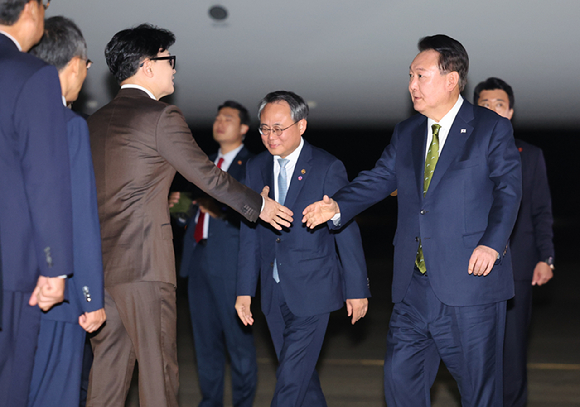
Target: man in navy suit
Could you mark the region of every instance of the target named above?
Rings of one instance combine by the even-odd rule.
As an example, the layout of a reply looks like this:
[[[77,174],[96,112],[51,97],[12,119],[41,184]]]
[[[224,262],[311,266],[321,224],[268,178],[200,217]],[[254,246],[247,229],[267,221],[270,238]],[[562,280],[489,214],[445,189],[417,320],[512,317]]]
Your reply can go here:
[[[369,292],[365,261],[358,227],[355,222],[351,222],[340,232],[331,231],[326,225],[311,230],[299,224],[277,231],[262,222],[254,227],[241,224],[236,310],[245,325],[252,325],[251,298],[255,295],[257,282],[260,276],[262,309],[266,317],[279,363],[275,391],[271,405],[276,407],[327,406],[315,369],[331,312],[340,308],[346,300],[348,314],[354,323],[367,313]],[[291,92],[279,91],[268,94],[261,102],[258,115],[262,140],[268,151],[257,156],[247,164],[246,184],[258,192],[265,185],[270,187],[270,196],[294,211],[301,211],[308,203],[325,194],[333,194],[348,182],[345,168],[341,161],[304,141],[302,137],[307,125],[308,106],[301,97]]]
[[[228,353],[231,361],[232,389],[232,405],[238,407],[251,407],[256,390],[257,376],[256,350],[251,329],[245,326],[238,320],[235,309],[239,238],[241,216],[232,209],[207,195],[196,200],[198,210],[191,218],[186,231],[180,273],[181,277],[188,277],[188,296],[195,346],[199,384],[203,398],[199,405],[208,407],[223,406],[223,397],[226,360]],[[242,144],[249,127],[250,117],[246,108],[235,101],[227,101],[219,106],[213,126],[213,137],[220,145],[217,155],[209,156],[223,171],[227,171],[237,181],[244,183],[247,160],[254,155]]]
[[[72,21],[57,15],[46,20],[44,37],[30,52],[58,69],[62,93],[62,106],[67,122],[73,208],[73,248],[74,276],[68,279],[67,290],[68,301],[58,305],[42,316],[39,335],[39,346],[36,353],[28,407],[78,407],[80,398],[82,361],[86,332],[92,332],[99,328],[105,319],[103,304],[103,271],[102,267],[100,233],[95,184],[87,122],[65,106],[76,101],[91,62],[87,59],[87,46],[80,30]]]
[[[521,168],[519,155],[514,143],[510,122],[486,109],[471,105],[459,95],[466,82],[469,62],[467,52],[459,42],[445,35],[437,35],[419,40],[419,53],[411,63],[409,89],[415,109],[420,113],[398,124],[390,142],[374,169],[362,173],[348,186],[305,209],[303,221],[310,227],[333,218],[331,225],[342,225],[358,213],[386,197],[394,190],[398,191],[398,223],[394,243],[395,248],[392,297],[395,304],[390,321],[385,364],[385,394],[388,406],[430,406],[430,390],[441,358],[458,383],[463,406],[502,406],[502,357],[506,302],[514,293],[510,251],[507,245],[516,218],[521,196]]]
[[[515,289],[515,297],[507,302],[507,321],[504,345],[504,407],[518,407],[527,405],[527,365],[528,335],[531,318],[532,304],[532,286],[545,284],[553,277],[554,261],[554,251],[552,223],[551,198],[544,157],[541,149],[516,138],[515,143],[519,150],[522,164],[522,180],[523,186],[522,199],[515,226],[510,238]],[[485,107],[510,120],[513,115],[514,97],[512,87],[501,79],[492,77],[476,85],[474,92],[474,102],[481,106]]]
[[[66,276],[72,273],[71,185],[64,113],[61,106],[60,86],[55,68],[26,53],[43,35],[45,4],[36,0],[0,0],[0,145],[0,225],[2,248],[2,327],[0,331],[0,406],[20,407],[27,403],[41,312],[35,305],[45,310],[62,301]]]

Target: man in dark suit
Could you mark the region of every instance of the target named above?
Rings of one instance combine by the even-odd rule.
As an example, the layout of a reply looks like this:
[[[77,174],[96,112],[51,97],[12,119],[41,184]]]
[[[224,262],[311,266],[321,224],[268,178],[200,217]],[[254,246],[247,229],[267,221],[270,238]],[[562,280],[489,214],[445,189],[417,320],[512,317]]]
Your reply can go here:
[[[471,105],[459,95],[466,82],[469,61],[467,53],[460,43],[444,34],[420,39],[419,53],[410,65],[409,89],[415,109],[420,113],[398,124],[390,142],[374,169],[362,173],[350,184],[336,193],[331,199],[327,197],[305,209],[303,221],[310,227],[333,218],[331,225],[341,225],[363,210],[386,197],[396,189],[398,193],[398,223],[394,243],[395,248],[392,296],[394,305],[389,328],[385,366],[385,396],[389,406],[430,406],[430,389],[441,358],[458,383],[463,406],[500,406],[502,402],[502,357],[506,302],[514,294],[510,251],[507,245],[516,217],[521,197],[521,166],[509,121],[485,109]]]
[[[84,119],[65,106],[75,101],[86,77],[90,62],[87,57],[87,46],[80,30],[71,20],[58,16],[46,19],[43,39],[29,52],[57,68],[62,91],[63,107],[67,121],[69,154],[71,175],[73,241],[74,276],[67,280],[68,301],[58,305],[42,316],[29,400],[29,407],[78,407],[81,387],[81,372],[86,331],[92,332],[99,328],[105,319],[103,304],[103,279],[100,234],[95,184],[88,128]]]
[[[238,407],[251,407],[256,390],[257,376],[256,350],[251,329],[243,326],[237,317],[235,309],[239,238],[241,215],[210,197],[196,198],[198,211],[194,212],[186,229],[180,275],[188,278],[188,296],[195,346],[199,384],[202,394],[200,407],[223,406],[223,396],[226,358],[228,354],[231,362],[232,388],[232,405]],[[249,128],[250,118],[247,108],[234,101],[227,101],[219,107],[213,126],[213,138],[220,144],[219,152],[209,157],[219,167],[241,183],[245,182],[246,162],[253,155],[242,142]]]
[[[63,300],[65,277],[72,273],[71,185],[64,113],[62,109],[60,86],[55,68],[26,53],[43,35],[45,5],[41,1],[0,0],[0,175],[0,225],[2,248],[2,324],[0,332],[0,406],[21,407],[27,404],[41,313],[35,304],[46,310]]]
[[[551,198],[544,157],[541,149],[516,138],[515,142],[520,154],[522,165],[522,199],[515,226],[510,238],[515,289],[515,297],[507,301],[507,321],[504,345],[504,407],[519,407],[527,405],[527,367],[528,335],[531,318],[532,304],[532,286],[545,284],[553,277],[554,261],[554,251],[552,223]],[[477,85],[474,91],[474,102],[481,106],[485,107],[510,120],[513,115],[514,97],[512,87],[501,79],[491,77]]]
[[[259,277],[261,284],[261,302],[279,362],[276,374],[277,380],[272,407],[327,406],[315,368],[326,331],[330,312],[341,308],[346,300],[347,310],[353,324],[366,314],[370,295],[363,250],[358,227],[355,222],[351,222],[337,234],[324,225],[312,231],[299,224],[278,232],[263,224],[241,226],[236,309],[245,326],[254,322],[250,308]],[[261,102],[258,115],[262,140],[268,151],[257,156],[247,164],[246,181],[248,186],[259,191],[264,184],[270,186],[271,196],[291,209],[300,210],[309,202],[325,194],[332,194],[348,182],[343,163],[326,152],[307,143],[302,137],[307,125],[308,106],[301,97],[291,92],[278,91],[267,94]]]
[[[241,184],[213,164],[196,144],[182,114],[177,107],[158,101],[174,92],[175,57],[167,51],[176,39],[171,32],[145,24],[118,32],[107,45],[105,52],[108,67],[122,87],[115,99],[91,116],[88,120],[96,181],[105,279],[105,306],[107,322],[92,339],[94,359],[89,388],[87,406],[124,406],[135,362],[139,361],[139,387],[141,404],[159,407],[177,406],[178,374],[176,347],[176,317],[174,252],[167,200],[169,188],[176,171],[218,200],[225,203],[251,221],[256,221],[258,216],[279,228],[291,221],[292,212],[267,197],[267,187],[262,196]]]

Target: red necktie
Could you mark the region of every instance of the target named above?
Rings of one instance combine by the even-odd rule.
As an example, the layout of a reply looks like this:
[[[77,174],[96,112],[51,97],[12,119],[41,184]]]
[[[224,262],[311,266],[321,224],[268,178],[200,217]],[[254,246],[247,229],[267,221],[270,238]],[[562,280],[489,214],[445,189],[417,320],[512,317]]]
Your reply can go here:
[[[194,238],[197,243],[198,243],[202,240],[203,240],[204,235],[203,231],[204,231],[205,216],[206,214],[200,210],[197,223],[194,232]],[[220,157],[217,164],[217,167],[221,169],[224,160],[223,157]]]

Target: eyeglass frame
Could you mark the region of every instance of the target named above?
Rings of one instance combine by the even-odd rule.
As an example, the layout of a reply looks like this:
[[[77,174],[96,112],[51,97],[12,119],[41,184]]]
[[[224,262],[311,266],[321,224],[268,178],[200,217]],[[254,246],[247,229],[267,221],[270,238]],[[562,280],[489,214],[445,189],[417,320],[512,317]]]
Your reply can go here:
[[[51,0],[46,0],[42,0],[42,4],[45,11],[48,9],[51,2]],[[46,1],[46,3],[44,2]]]
[[[176,62],[176,55],[168,55],[170,56],[151,57],[147,58],[152,61],[163,60],[168,60],[173,70],[174,68],[175,70]],[[139,66],[139,67],[143,67],[143,66],[145,62],[144,60]]]
[[[258,130],[260,134],[265,136],[269,136],[272,131],[273,131],[276,136],[279,137],[281,136],[283,132],[293,126],[299,122],[301,121],[299,120],[298,120],[294,122],[294,123],[287,127],[282,129],[278,127],[278,131],[274,130],[275,129],[274,127],[270,128],[267,130],[267,134],[263,132],[262,126],[259,127]],[[279,134],[278,132],[279,130]]]

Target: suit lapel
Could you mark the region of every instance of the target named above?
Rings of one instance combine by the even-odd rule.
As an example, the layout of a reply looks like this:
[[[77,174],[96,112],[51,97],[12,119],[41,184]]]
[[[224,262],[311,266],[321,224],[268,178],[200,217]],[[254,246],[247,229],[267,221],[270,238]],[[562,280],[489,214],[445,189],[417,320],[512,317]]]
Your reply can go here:
[[[312,147],[305,141],[299,157],[290,180],[289,186],[284,205],[289,208],[294,204],[308,177],[311,172],[311,167]]]
[[[423,185],[425,160],[425,156],[427,136],[427,119],[424,115],[422,120],[421,120],[412,134],[412,148],[413,164],[416,176],[417,186],[417,191],[420,197],[423,198]]]
[[[274,189],[275,187],[273,179],[273,156],[269,155],[267,159],[267,164],[262,167],[262,180],[264,186],[268,185],[270,189],[268,197],[275,201],[275,193]],[[257,191],[260,192],[262,191]]]
[[[466,101],[464,101],[453,123],[446,140],[435,169],[429,188],[428,194],[437,187],[446,172],[451,164],[456,161],[463,149],[467,139],[469,138],[473,130],[473,126],[467,124],[473,120],[473,106]]]
[[[243,176],[242,171],[243,165],[248,158],[248,152],[245,146],[238,153],[230,165],[227,172],[234,178],[238,181]]]

